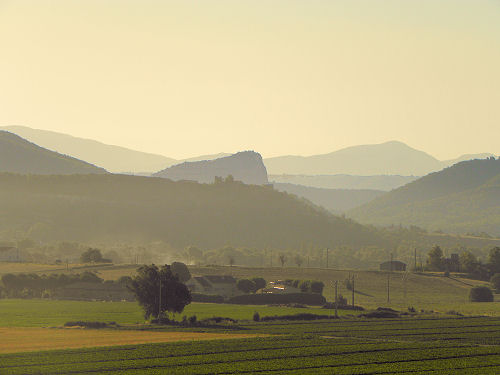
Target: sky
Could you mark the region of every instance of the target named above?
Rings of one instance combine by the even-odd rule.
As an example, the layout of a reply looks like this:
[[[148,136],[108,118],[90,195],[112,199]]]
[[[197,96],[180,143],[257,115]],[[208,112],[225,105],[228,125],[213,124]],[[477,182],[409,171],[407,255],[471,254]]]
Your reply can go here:
[[[500,152],[500,0],[81,0],[0,0],[0,125],[20,125],[55,131],[176,158],[252,149],[267,157],[289,154],[309,155],[329,152],[348,146],[398,140],[441,159],[449,159],[465,153]]]

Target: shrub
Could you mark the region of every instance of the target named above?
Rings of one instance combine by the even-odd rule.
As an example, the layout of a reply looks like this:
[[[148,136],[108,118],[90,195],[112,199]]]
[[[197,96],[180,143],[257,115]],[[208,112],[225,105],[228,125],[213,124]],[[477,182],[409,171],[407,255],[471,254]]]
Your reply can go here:
[[[253,320],[257,322],[261,321],[260,320],[260,316],[258,312],[255,312],[253,316]]]
[[[490,281],[493,287],[497,292],[500,291],[500,273],[496,273],[491,277]]]
[[[103,322],[99,322],[79,321],[69,321],[64,324],[65,327],[79,327],[96,329],[103,328],[107,328],[111,326],[116,326],[118,325],[114,322],[107,323]]]
[[[311,284],[310,288],[312,293],[315,293],[322,294],[324,287],[324,283],[321,281],[312,281]]]
[[[264,294],[252,294],[236,296],[229,299],[227,302],[232,304],[255,305],[280,304],[286,304],[299,303],[307,305],[314,305],[321,306],[327,301],[322,295],[314,293],[301,293],[279,294],[266,293]]]
[[[326,319],[330,319],[333,317],[329,315],[323,315],[307,313],[300,313],[298,314],[289,315],[273,316],[266,316],[261,318],[261,321],[271,321],[280,320],[301,321],[306,321],[315,320]]]
[[[471,288],[469,296],[469,300],[472,302],[492,302],[493,300],[493,294],[490,288],[485,286],[479,286]]]
[[[192,315],[194,316],[189,317],[189,323],[192,325],[196,324],[197,320],[197,316],[196,315]]]

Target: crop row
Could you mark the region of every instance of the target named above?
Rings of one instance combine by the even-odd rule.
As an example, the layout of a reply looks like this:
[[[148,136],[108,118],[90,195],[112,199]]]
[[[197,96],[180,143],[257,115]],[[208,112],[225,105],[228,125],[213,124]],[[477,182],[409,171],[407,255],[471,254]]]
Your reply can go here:
[[[251,351],[225,352],[172,357],[168,349],[163,346],[164,356],[142,358],[137,356],[138,353],[123,351],[122,355],[106,361],[94,361],[64,364],[60,363],[54,363],[50,365],[30,366],[22,366],[3,368],[1,373],[16,374],[41,373],[46,374],[67,374],[85,372],[120,371],[126,373],[140,371],[168,370],[168,373],[213,373],[241,371],[253,372],[258,371],[321,367],[325,366],[340,367],[368,364],[382,364],[409,360],[413,361],[438,358],[458,358],[462,357],[500,355],[500,347],[473,347],[461,345],[448,345],[425,343],[379,343],[375,346],[362,344],[308,346],[304,341],[304,346],[265,350],[257,349]],[[326,343],[337,340],[322,340]]]
[[[189,365],[174,367],[155,366],[131,369],[121,372],[125,375],[144,373],[164,373],[167,369],[169,374],[209,374],[256,373],[271,373],[278,372],[289,373],[295,370],[300,370],[299,373],[319,373],[320,368],[329,369],[325,373],[345,374],[374,373],[390,370],[390,372],[399,371],[436,369],[441,361],[443,368],[448,369],[465,366],[471,360],[476,358],[481,365],[488,363],[492,365],[500,365],[500,355],[496,353],[488,353],[488,349],[470,351],[470,347],[460,349],[449,349],[401,351],[362,353],[338,355],[287,357],[235,362],[223,362],[200,365]]]

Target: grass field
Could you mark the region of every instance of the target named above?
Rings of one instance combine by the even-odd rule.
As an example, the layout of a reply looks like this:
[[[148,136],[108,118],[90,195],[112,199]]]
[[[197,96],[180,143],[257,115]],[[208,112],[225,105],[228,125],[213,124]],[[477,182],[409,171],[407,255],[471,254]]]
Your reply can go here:
[[[136,302],[98,302],[76,301],[57,301],[37,299],[0,299],[0,326],[7,327],[49,327],[62,326],[65,322],[83,320],[88,321],[115,322],[119,324],[131,324],[144,323],[143,311]],[[177,315],[178,320],[184,315],[188,316],[196,315],[199,320],[216,316],[228,317],[238,320],[248,320],[252,319],[254,312],[258,311],[261,316],[268,316],[304,313],[328,314],[330,310],[326,310],[318,308],[297,308],[262,306],[249,306],[224,304],[192,303],[186,307],[183,313]],[[347,315],[349,311],[340,311],[341,315]]]
[[[161,343],[170,342],[201,340],[209,340],[227,338],[243,338],[257,335],[242,334],[238,333],[234,334],[220,333],[184,332],[164,332],[138,331],[130,330],[125,332],[113,329],[94,329],[62,328],[58,329],[40,328],[0,328],[0,353],[12,353],[56,349],[81,348],[89,347],[110,346],[129,344]]]
[[[190,266],[191,274],[196,275],[232,275],[237,278],[264,277],[267,281],[282,279],[314,279],[323,281],[325,285],[324,295],[329,300],[333,300],[333,292],[332,281],[339,280],[339,292],[350,299],[352,293],[346,289],[343,282],[350,275],[354,275],[356,288],[355,303],[368,308],[374,308],[381,306],[403,309],[412,306],[417,309],[432,310],[442,312],[447,312],[452,310],[465,314],[473,315],[482,314],[494,316],[500,316],[500,303],[472,303],[468,301],[468,296],[471,286],[486,284],[482,282],[460,278],[450,278],[444,277],[440,274],[429,274],[425,275],[395,272],[390,275],[386,272],[372,271],[355,271],[311,268],[279,267],[254,268],[219,266]],[[110,265],[88,266],[78,265],[72,272],[82,272],[86,270],[94,270],[102,278],[115,280],[124,275],[134,275],[137,265]],[[35,270],[42,270],[46,274],[50,268],[55,266],[21,264],[17,263],[0,263],[0,274],[8,269],[9,265],[13,267],[11,272],[26,272],[30,269]],[[387,288],[388,276],[390,285],[390,302],[387,302]],[[500,302],[500,296],[496,296],[496,300]],[[61,272],[60,265],[59,269],[54,272]]]
[[[480,339],[486,331],[495,332],[500,325],[499,318],[440,318],[368,320],[364,319],[306,322],[249,323],[245,326],[249,334],[269,330],[277,335],[272,337],[245,339],[186,342],[76,349],[70,350],[0,355],[0,374],[62,374],[85,373],[134,374],[220,374],[243,373],[276,374],[387,374],[403,373],[426,374],[498,374],[500,370],[500,345],[492,341],[487,344]],[[444,332],[448,332],[448,337],[443,341]]]

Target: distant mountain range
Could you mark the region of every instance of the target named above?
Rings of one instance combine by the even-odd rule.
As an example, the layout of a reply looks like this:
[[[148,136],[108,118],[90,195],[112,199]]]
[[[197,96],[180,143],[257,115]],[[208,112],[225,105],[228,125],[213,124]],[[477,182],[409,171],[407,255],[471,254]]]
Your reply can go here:
[[[102,174],[107,173],[105,170],[83,161],[45,149],[22,138],[15,134],[5,131],[0,131],[0,172],[6,172],[24,174],[51,174],[55,175],[80,174],[88,174],[93,173]]]
[[[432,230],[440,230],[459,233],[474,232],[485,232],[495,235],[500,235],[500,159],[488,158],[490,159],[464,161],[438,172],[432,173],[382,196],[373,201],[351,211],[349,215],[360,222],[387,226],[392,224],[415,225]]]
[[[464,159],[484,158],[493,155],[489,154],[483,154],[462,156],[453,160],[441,161],[424,152],[412,148],[401,142],[393,141],[387,143],[348,147],[328,154],[308,156],[283,156],[264,159],[269,174],[276,175],[282,174],[295,175],[328,175],[343,174],[364,176],[383,175],[421,176],[442,169]]]
[[[340,214],[371,201],[385,193],[384,191],[376,190],[359,190],[337,189],[328,189],[284,183],[274,183],[273,185],[276,190],[286,192],[306,199],[317,205],[325,208],[334,213]]]
[[[155,177],[161,177],[170,179],[174,181],[185,180],[196,181],[200,183],[213,183],[216,176],[224,179],[230,175],[236,180],[247,184],[264,185],[268,183],[267,171],[262,161],[261,155],[252,151],[245,151],[213,160],[209,160],[186,162],[172,166],[152,175]]]
[[[441,161],[421,151],[416,150],[400,142],[393,141],[380,144],[354,146],[323,155],[305,156],[282,156],[264,159],[264,163],[270,175],[336,175],[341,174],[363,176],[385,175],[420,176],[439,170],[463,160],[480,159],[492,156],[491,154],[484,154],[464,155],[456,159]],[[22,126],[6,126],[0,128],[16,134],[42,147],[86,161],[104,168],[113,173],[151,174],[180,163],[215,159],[231,155],[226,153],[200,156],[181,160],[156,154],[142,152],[55,132],[30,128]],[[314,184],[310,186],[329,188],[349,188],[349,185],[336,186]],[[391,190],[378,186],[362,186],[358,188],[369,188],[385,190]],[[298,183],[297,181],[287,181],[279,180],[283,182]]]
[[[368,190],[389,191],[398,187],[402,186],[419,178],[415,176],[384,175],[366,176],[338,175],[269,175],[269,180],[273,183],[293,184],[326,189]]]
[[[14,133],[42,147],[64,154],[70,155],[74,157],[100,166],[113,173],[135,173],[148,174],[156,172],[172,165],[187,161],[207,160],[229,155],[227,154],[206,155],[184,160],[179,160],[161,155],[150,153],[141,152],[118,146],[105,144],[94,140],[75,137],[66,134],[20,126],[5,126],[0,129]]]

